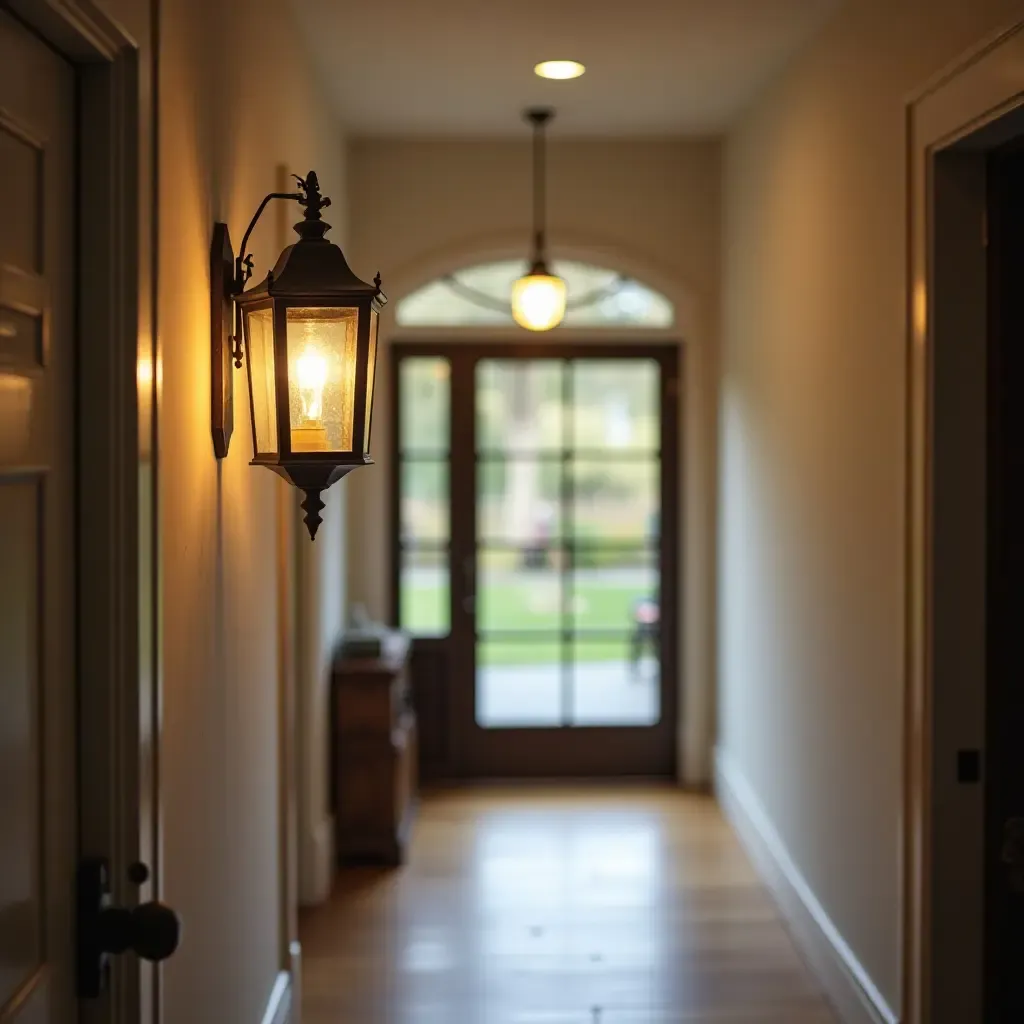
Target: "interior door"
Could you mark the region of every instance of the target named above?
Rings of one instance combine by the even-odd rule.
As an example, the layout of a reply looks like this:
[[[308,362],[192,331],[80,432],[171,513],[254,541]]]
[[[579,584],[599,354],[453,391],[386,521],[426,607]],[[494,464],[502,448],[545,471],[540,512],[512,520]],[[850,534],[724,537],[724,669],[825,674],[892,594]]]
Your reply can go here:
[[[989,263],[987,601],[986,778],[985,1021],[996,1024],[1024,1021],[1024,768],[1020,759],[1024,732],[1024,649],[1020,637],[1024,611],[1024,403],[1020,400],[1024,384],[1024,218],[1024,152],[1017,148],[992,155],[989,168]]]
[[[73,892],[76,844],[75,755],[73,388],[74,132],[74,77],[71,67],[12,19],[0,12],[0,579],[0,951],[0,1020],[29,1024],[76,1020],[73,969]]]
[[[678,350],[677,346],[489,346],[398,347],[398,617],[419,639],[412,667],[425,748],[442,727],[449,732],[449,774],[477,777],[673,775],[676,752],[678,577]]]

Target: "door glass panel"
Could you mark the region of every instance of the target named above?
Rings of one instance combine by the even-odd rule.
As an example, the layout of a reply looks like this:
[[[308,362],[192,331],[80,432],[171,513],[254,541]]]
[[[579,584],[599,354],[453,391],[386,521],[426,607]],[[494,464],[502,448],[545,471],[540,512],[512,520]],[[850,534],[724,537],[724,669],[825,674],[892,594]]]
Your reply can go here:
[[[431,357],[427,358],[404,358],[400,364],[399,395],[400,439],[402,455],[413,452],[438,454],[448,451],[450,431],[450,365],[447,359]]]
[[[549,561],[543,564],[536,561],[533,553],[517,548],[500,547],[479,550],[477,568],[477,628],[482,633],[528,631],[553,631],[561,629],[563,609],[563,575],[559,568],[562,561],[557,551],[550,554]]]
[[[654,555],[646,551],[624,548],[600,546],[576,548],[567,599],[570,625],[575,630],[594,630],[615,631],[632,630],[637,622],[657,623],[659,576]]]
[[[635,450],[656,451],[660,445],[659,367],[653,360],[577,360],[572,363],[572,430],[573,446],[578,450],[598,449],[609,452]]]
[[[477,448],[482,452],[531,453],[559,451],[563,446],[563,390],[564,364],[557,360],[511,361],[504,360],[484,360],[478,365],[476,381],[477,395]]]
[[[642,629],[614,639],[576,635],[571,644],[570,694],[571,724],[578,726],[653,726],[660,720],[660,660],[657,648],[657,634]]]
[[[652,360],[483,360],[477,366],[476,524],[477,540],[475,623],[477,634],[477,723],[488,728],[583,726],[649,726],[658,722],[660,697],[660,367]]]
[[[398,365],[398,428],[399,450],[398,625],[415,636],[434,637],[451,633],[450,537],[451,529],[450,461],[450,365],[447,359],[432,357],[403,358]]]
[[[561,458],[540,459],[528,456],[514,459],[482,458],[477,464],[477,535],[483,540],[492,540],[518,546],[525,558],[534,557],[540,565],[550,562],[553,544],[562,534],[562,510],[561,505],[563,466]]]
[[[568,466],[573,497],[571,510],[572,532],[576,542],[601,543],[655,543],[659,534],[660,480],[660,462],[651,458],[620,460],[573,457]]]
[[[443,636],[452,632],[452,600],[474,646],[474,718],[481,729],[653,727],[661,716],[661,450],[660,365],[649,359],[477,359],[475,375],[475,450],[469,451],[462,436],[451,441],[450,365],[448,359],[416,356],[399,361],[399,624],[417,636]],[[451,458],[470,460],[476,489],[464,498],[468,511],[455,507],[457,522],[475,522],[475,538],[459,553],[455,593],[451,573]]]
[[[562,724],[563,679],[562,644],[559,637],[511,639],[481,639],[477,645],[476,666],[476,722],[484,728],[534,727],[556,727]]]
[[[440,549],[406,550],[401,552],[399,626],[417,636],[443,636],[450,632],[450,581],[448,552]]]
[[[448,540],[450,530],[449,464],[445,461],[415,461],[404,461],[401,468],[400,539],[403,546],[413,546],[428,542],[435,543]]]

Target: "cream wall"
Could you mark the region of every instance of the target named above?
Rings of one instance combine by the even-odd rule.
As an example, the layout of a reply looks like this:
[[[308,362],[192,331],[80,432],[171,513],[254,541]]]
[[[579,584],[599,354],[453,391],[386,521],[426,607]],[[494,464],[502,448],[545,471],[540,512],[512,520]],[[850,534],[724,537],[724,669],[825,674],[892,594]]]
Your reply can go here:
[[[904,579],[906,213],[905,100],[948,62],[1021,12],[1010,0],[903,2],[864,1],[848,5],[745,115],[728,140],[725,169],[724,300],[720,423],[719,590],[720,752],[724,778],[740,782],[888,1007],[899,1010],[901,745],[904,656]]]
[[[263,194],[275,189],[276,165],[318,170],[326,193],[338,199],[331,212],[337,240],[345,237],[344,155],[338,127],[313,79],[287,7],[260,0],[241,17],[228,0],[188,0],[151,6],[141,0],[104,0],[105,5],[139,40],[143,54],[142,139],[144,187],[151,150],[147,127],[158,85],[158,189],[159,503],[162,580],[160,584],[163,709],[159,757],[163,839],[161,855],[162,896],[184,921],[182,947],[163,969],[164,1020],[214,1024],[259,1024],[282,962],[280,845],[278,791],[278,564],[277,477],[247,465],[252,452],[244,377],[236,374],[235,432],[228,459],[217,463],[210,439],[209,252],[213,220],[226,220],[236,245]],[[315,550],[302,549],[298,586],[316,621],[302,638],[307,708],[322,697],[326,653],[340,626],[344,600],[343,567],[344,503],[334,490]],[[320,780],[305,804],[313,823],[326,814],[326,765],[304,753],[308,777]],[[260,276],[276,258],[274,216],[269,213],[252,239]],[[157,83],[147,77],[155,51],[160,60]],[[159,10],[158,48],[154,51],[153,12]]]
[[[607,141],[559,139],[556,124],[548,149],[549,236],[553,254],[583,258],[630,272],[676,300],[680,327],[671,335],[686,342],[685,459],[688,469],[685,492],[686,544],[684,561],[685,673],[681,768],[688,782],[699,783],[708,779],[713,638],[714,506],[714,395],[720,260],[719,239],[720,144],[716,139]],[[530,151],[528,137],[522,141],[410,140],[354,139],[348,153],[353,266],[365,277],[379,268],[392,301],[440,273],[480,260],[500,256],[526,257],[530,238]],[[387,494],[390,452],[389,364],[385,354],[378,366],[372,446],[377,468],[350,476],[343,485],[349,493],[349,596],[380,618],[390,617],[390,573]],[[392,313],[383,320],[383,335],[412,340],[415,332],[397,332]],[[514,328],[504,336],[523,337]]]

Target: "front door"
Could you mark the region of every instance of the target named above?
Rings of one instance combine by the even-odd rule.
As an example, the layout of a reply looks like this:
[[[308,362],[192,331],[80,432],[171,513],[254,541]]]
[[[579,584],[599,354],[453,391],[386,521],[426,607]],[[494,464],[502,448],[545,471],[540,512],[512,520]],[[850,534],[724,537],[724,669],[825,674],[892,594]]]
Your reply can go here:
[[[74,77],[71,67],[10,17],[0,12],[0,1021],[27,1024],[66,1024],[76,1019],[72,962],[74,860],[76,844],[75,753],[73,386],[74,133]]]
[[[669,776],[674,772],[676,739],[678,488],[678,347],[536,346],[459,346],[428,351],[417,345],[398,349],[399,475],[399,622],[415,634],[434,633],[445,649],[453,773],[480,777],[627,775]]]

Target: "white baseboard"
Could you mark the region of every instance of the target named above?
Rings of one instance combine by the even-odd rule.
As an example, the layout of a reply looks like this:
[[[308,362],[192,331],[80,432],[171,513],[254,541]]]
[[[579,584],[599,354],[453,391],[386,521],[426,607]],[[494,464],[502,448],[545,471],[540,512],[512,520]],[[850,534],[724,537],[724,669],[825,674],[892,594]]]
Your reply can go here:
[[[333,816],[327,815],[301,836],[300,863],[302,869],[299,880],[299,902],[302,907],[317,906],[327,901],[331,893],[335,872],[335,830]]]
[[[292,1001],[292,987],[291,976],[288,971],[281,971],[277,976],[266,1008],[262,1018],[261,1024],[295,1024],[291,1013]]]
[[[300,941],[295,940],[290,943],[289,951],[291,982],[291,1009],[288,1024],[302,1024],[302,953]]]
[[[772,892],[803,954],[814,970],[825,992],[845,1024],[899,1024],[898,1016],[889,1005],[827,914],[793,860],[753,789],[726,753],[719,748],[715,753],[716,793],[723,812],[736,831],[759,873]]]

